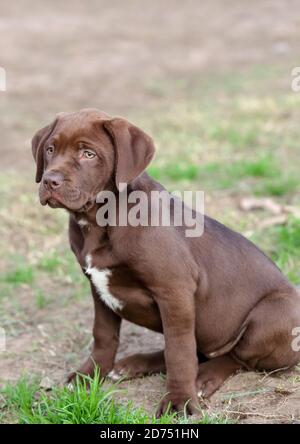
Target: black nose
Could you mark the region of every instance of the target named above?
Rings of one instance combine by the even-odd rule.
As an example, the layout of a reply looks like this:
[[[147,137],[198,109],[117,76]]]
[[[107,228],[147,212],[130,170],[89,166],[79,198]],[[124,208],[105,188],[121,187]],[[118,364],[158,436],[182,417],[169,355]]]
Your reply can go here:
[[[45,173],[43,179],[43,184],[45,188],[53,190],[56,190],[62,185],[64,178],[62,174],[62,173],[54,171]]]

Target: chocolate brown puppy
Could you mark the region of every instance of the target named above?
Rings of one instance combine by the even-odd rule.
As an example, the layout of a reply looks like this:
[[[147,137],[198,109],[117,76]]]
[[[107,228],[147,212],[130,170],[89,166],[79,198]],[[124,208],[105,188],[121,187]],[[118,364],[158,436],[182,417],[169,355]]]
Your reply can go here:
[[[153,157],[155,149],[152,140],[143,131],[122,118],[113,118],[98,110],[87,109],[72,113],[62,113],[49,125],[38,131],[32,140],[32,151],[37,164],[36,181],[40,183],[39,194],[42,205],[65,208],[69,213],[69,235],[71,247],[83,271],[90,281],[95,309],[93,334],[94,342],[91,355],[78,371],[92,376],[95,363],[100,366],[102,375],[134,377],[155,372],[167,371],[167,394],[160,403],[158,415],[165,411],[169,402],[174,410],[182,411],[186,403],[188,414],[196,411],[198,403],[197,395],[209,396],[220,387],[224,380],[240,368],[270,370],[292,366],[300,361],[300,351],[292,347],[294,329],[300,326],[300,298],[296,290],[271,260],[247,239],[205,215],[203,235],[196,237],[187,237],[183,226],[99,226],[95,217],[103,204],[95,202],[98,192],[109,190],[118,202],[122,193],[128,196],[135,191],[144,191],[148,197],[152,191],[163,191],[163,187],[144,172]],[[138,354],[115,362],[122,318],[165,335],[165,349],[158,353]],[[121,192],[119,183],[127,183],[128,187]],[[199,356],[206,356],[206,362],[199,362]],[[76,372],[70,375],[71,380]]]

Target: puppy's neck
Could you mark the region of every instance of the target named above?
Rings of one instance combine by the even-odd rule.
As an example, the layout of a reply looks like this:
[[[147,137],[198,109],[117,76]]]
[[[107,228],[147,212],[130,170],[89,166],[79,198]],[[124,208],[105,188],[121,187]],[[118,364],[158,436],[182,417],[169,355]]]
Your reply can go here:
[[[92,208],[88,211],[84,212],[70,212],[80,226],[84,227],[85,226],[97,226],[97,223],[96,218],[97,212],[100,206],[100,204],[95,203]]]

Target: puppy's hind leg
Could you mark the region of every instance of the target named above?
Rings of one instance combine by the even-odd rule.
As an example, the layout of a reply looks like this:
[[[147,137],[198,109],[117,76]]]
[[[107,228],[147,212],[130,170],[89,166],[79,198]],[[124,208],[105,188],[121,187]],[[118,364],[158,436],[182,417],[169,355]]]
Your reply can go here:
[[[198,368],[198,373],[196,381],[197,393],[199,397],[209,398],[224,382],[227,378],[237,372],[237,371],[243,367],[238,363],[228,354],[211,359],[211,360],[200,364]]]
[[[214,358],[209,361],[199,365],[197,380],[196,384],[199,396],[210,397],[222,384],[227,378],[238,370],[244,368],[250,370],[272,370],[288,368],[296,364],[300,361],[300,349],[293,349],[293,333],[294,329],[300,327],[300,295],[293,289],[288,289],[288,291],[276,292],[270,294],[260,301],[250,313],[246,322],[247,327],[243,333],[235,347],[227,354]]]
[[[112,371],[108,375],[111,379],[115,380],[124,379],[131,379],[143,376],[167,371],[166,370],[164,354],[164,350],[156,352],[145,354],[135,354],[117,361]]]
[[[288,291],[274,292],[268,295],[258,303],[249,315],[247,322],[248,326],[243,336],[231,352],[231,356],[247,368],[252,369],[269,371],[291,367],[300,361],[300,350],[293,347],[294,333],[295,329],[300,327],[300,296],[293,288]]]

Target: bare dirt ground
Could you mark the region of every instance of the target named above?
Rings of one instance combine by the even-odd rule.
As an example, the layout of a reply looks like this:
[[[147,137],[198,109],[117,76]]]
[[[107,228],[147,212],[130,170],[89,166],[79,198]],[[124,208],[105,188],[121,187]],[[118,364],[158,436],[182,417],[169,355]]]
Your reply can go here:
[[[29,0],[25,2],[2,2],[0,22],[0,63],[7,71],[7,92],[0,94],[1,161],[0,170],[3,174],[1,185],[5,203],[1,210],[1,266],[6,273],[12,265],[5,260],[6,255],[22,255],[37,261],[46,252],[54,248],[64,257],[67,251],[66,218],[39,207],[33,182],[34,168],[30,151],[30,140],[35,130],[46,124],[57,112],[95,106],[110,113],[126,115],[138,122],[188,100],[196,95],[201,101],[201,84],[208,78],[236,71],[243,74],[261,64],[292,67],[296,65],[300,31],[299,1],[252,1],[247,8],[245,2],[216,0],[204,2],[189,1],[141,2],[136,1],[42,2]],[[87,287],[83,283],[77,291],[77,269],[75,264],[70,279],[56,271],[48,275],[37,272],[38,288],[33,288],[31,282],[3,288],[0,324],[7,329],[7,351],[0,356],[0,383],[15,380],[24,372],[48,377],[55,383],[61,381],[66,373],[80,364],[88,352],[91,336],[92,306]],[[231,378],[203,407],[207,412],[219,414],[240,422],[297,422],[300,417],[300,369],[271,374],[241,373]],[[120,384],[125,390],[122,400],[130,399],[152,412],[164,391],[164,380],[160,375]],[[163,337],[124,322],[119,357],[133,352],[154,350],[163,347]],[[38,309],[35,302],[40,289],[52,300],[45,306]],[[208,210],[215,212],[214,204],[208,202]],[[286,87],[285,82],[276,85],[277,89]],[[15,199],[14,188],[22,193]],[[222,106],[222,96],[215,106]],[[265,88],[275,87],[266,83]]]

